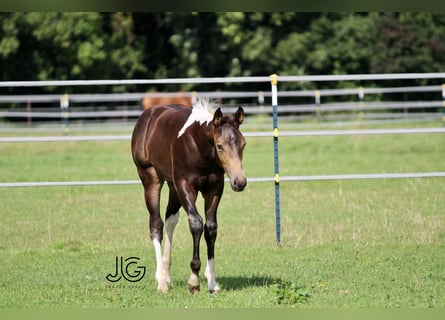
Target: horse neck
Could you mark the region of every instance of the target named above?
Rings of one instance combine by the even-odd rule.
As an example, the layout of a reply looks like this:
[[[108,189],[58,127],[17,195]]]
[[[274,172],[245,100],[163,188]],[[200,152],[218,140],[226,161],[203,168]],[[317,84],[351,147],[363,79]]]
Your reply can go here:
[[[210,162],[209,164],[215,164],[219,166],[215,150],[213,139],[213,126],[211,123],[207,125],[207,124],[200,125],[197,123],[191,128],[190,132],[193,142],[200,153],[205,156],[206,160]]]

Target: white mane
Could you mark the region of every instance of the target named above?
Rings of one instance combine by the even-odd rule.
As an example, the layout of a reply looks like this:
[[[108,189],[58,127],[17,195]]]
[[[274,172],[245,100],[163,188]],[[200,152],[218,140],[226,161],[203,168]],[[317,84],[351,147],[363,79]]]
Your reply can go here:
[[[192,105],[192,111],[186,122],[178,133],[178,138],[183,135],[186,129],[194,123],[199,122],[201,126],[205,123],[207,124],[213,120],[214,112],[214,108],[216,107],[216,103],[207,98],[198,98],[196,102]]]

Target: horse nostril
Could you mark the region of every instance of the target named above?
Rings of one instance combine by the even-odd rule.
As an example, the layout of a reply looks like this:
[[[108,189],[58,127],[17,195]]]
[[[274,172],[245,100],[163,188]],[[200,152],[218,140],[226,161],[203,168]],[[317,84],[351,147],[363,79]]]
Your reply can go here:
[[[247,184],[247,180],[245,179],[244,179],[240,181],[237,179],[235,179],[234,184],[234,188],[232,188],[236,191],[243,191],[245,188]]]

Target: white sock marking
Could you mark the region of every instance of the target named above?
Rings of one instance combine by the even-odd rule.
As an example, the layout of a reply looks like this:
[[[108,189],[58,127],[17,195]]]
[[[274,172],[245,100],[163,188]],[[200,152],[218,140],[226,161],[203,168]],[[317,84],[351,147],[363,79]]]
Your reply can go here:
[[[214,264],[214,260],[213,258],[209,260],[207,260],[207,265],[205,271],[205,275],[207,279],[208,283],[208,288],[209,292],[216,292],[220,290],[216,282],[216,276]]]
[[[166,220],[165,225],[167,236],[165,239],[164,247],[163,260],[164,269],[166,281],[168,283],[172,283],[170,271],[171,261],[171,250],[173,238],[173,234],[176,226],[178,224],[179,218],[179,213],[175,213],[177,214],[172,215]]]
[[[153,243],[156,259],[156,267],[155,278],[158,283],[158,291],[164,292],[164,294],[168,290],[166,282],[163,264],[162,262],[161,247],[159,240],[155,239],[154,238]]]

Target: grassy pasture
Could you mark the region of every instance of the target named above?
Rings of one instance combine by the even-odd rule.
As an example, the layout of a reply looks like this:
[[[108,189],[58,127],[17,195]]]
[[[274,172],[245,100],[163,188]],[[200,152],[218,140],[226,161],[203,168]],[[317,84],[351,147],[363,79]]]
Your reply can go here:
[[[140,185],[114,186],[0,189],[0,307],[160,307],[165,308],[232,307],[296,307],[301,308],[364,307],[445,307],[445,180],[441,178],[425,179],[294,182],[281,183],[282,242],[279,248],[275,244],[274,187],[269,183],[251,183],[243,193],[235,193],[227,186],[219,212],[219,229],[216,252],[216,271],[222,292],[213,296],[203,291],[197,295],[190,295],[186,290],[191,254],[191,238],[183,210],[174,241],[172,274],[175,283],[167,295],[157,294],[154,278],[154,253],[148,234],[148,222]],[[416,135],[280,138],[280,175],[445,171],[445,143],[443,134],[420,134]],[[19,143],[0,143],[0,181],[51,181],[137,179],[127,140],[112,142]],[[247,176],[271,176],[273,172],[272,141],[268,138],[249,138],[244,160]],[[147,270],[145,277],[138,283],[123,282],[109,283],[104,276],[114,271],[115,256],[138,256]],[[205,246],[202,240],[202,257],[205,261]]]

